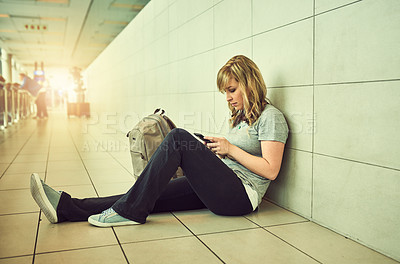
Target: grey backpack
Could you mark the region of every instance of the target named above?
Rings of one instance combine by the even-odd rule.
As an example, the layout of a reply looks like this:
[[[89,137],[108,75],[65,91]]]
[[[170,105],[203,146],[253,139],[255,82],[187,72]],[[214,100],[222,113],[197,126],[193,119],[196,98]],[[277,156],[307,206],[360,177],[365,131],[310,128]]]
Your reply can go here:
[[[129,139],[131,156],[133,168],[133,174],[136,180],[137,180],[153,154],[169,132],[177,126],[166,116],[164,114],[165,111],[160,109],[155,109],[154,113],[144,118],[136,124],[134,128],[126,135]],[[180,167],[172,178],[176,178],[183,175],[181,168]],[[161,110],[161,114],[157,112]]]

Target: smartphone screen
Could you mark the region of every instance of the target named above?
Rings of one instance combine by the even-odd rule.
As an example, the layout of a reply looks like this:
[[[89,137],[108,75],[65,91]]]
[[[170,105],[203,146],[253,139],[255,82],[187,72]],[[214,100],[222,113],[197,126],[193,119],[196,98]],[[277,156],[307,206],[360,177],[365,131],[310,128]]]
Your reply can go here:
[[[198,137],[203,141],[207,143],[211,143],[211,141],[207,139],[204,139],[204,136],[202,134],[198,133],[194,133],[194,135]]]

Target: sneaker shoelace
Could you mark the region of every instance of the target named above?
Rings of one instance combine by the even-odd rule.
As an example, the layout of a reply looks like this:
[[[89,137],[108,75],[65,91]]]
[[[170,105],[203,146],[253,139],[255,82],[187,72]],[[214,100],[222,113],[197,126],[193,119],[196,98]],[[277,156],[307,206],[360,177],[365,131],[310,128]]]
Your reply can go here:
[[[101,214],[101,216],[105,217],[115,212],[112,208],[108,208],[110,209],[104,210]]]

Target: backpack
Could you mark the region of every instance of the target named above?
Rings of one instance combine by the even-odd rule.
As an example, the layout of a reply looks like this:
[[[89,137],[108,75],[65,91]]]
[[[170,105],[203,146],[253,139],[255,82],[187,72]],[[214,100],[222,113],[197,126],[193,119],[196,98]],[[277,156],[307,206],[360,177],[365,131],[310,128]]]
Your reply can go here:
[[[132,130],[128,132],[127,137],[129,137],[130,150],[133,168],[133,174],[136,180],[137,180],[149,161],[151,157],[169,132],[174,128],[176,128],[175,124],[167,116],[163,115],[165,111],[160,109],[156,109],[153,114],[145,117],[136,124]],[[176,178],[183,175],[183,169],[179,168],[172,178]],[[161,110],[161,114],[157,112]]]

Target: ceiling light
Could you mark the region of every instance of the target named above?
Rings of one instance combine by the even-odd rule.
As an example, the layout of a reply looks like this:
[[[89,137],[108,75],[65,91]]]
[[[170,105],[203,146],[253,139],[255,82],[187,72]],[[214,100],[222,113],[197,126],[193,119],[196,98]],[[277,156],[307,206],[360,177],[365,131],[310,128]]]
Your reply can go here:
[[[40,17],[41,20],[56,21],[66,21],[66,19],[64,18],[47,17]]]
[[[129,24],[129,22],[121,21],[106,20],[105,19],[104,24],[116,24],[125,25]]]
[[[38,0],[36,1],[40,2],[55,3],[64,4],[68,4],[69,2],[69,0]]]
[[[15,33],[18,31],[14,30],[4,29],[0,29],[0,32],[9,33]]]
[[[140,5],[126,4],[118,3],[114,3],[110,5],[113,7],[120,8],[125,8],[139,11],[144,8],[144,5]]]

